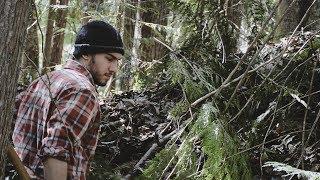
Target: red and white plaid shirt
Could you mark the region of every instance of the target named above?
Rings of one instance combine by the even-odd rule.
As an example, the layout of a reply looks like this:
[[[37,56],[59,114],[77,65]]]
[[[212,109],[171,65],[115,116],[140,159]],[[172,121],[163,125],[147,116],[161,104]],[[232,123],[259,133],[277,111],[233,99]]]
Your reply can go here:
[[[69,60],[64,69],[55,71],[41,77],[34,81],[24,92],[17,96],[16,112],[16,121],[13,133],[13,142],[18,155],[27,168],[30,175],[39,179],[43,179],[43,162],[49,157],[61,160],[68,163],[68,179],[86,179],[86,174],[89,160],[94,154],[96,147],[98,138],[100,119],[100,110],[97,92],[93,83],[92,77],[88,70],[77,61]]]

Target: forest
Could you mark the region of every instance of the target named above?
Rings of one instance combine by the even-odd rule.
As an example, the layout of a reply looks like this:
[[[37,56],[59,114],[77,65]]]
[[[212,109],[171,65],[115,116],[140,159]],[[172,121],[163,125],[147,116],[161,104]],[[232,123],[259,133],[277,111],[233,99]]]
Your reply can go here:
[[[101,114],[100,135],[94,158],[89,167],[88,179],[216,179],[244,180],[273,179],[320,179],[320,96],[320,0],[43,0],[2,0],[0,8],[0,55],[0,151],[1,179],[21,179],[16,167],[7,155],[7,148],[11,143],[12,124],[15,122],[13,112],[15,97],[37,78],[56,69],[61,69],[67,60],[71,59],[76,35],[82,25],[93,20],[103,20],[114,26],[122,36],[125,52],[116,75],[110,79],[105,87],[98,87],[100,99]]]

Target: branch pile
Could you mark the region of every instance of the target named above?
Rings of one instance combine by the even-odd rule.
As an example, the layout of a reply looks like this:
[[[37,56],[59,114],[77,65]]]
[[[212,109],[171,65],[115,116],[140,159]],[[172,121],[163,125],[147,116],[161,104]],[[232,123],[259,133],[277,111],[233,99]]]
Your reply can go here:
[[[91,174],[92,177],[105,177],[117,172],[121,176],[123,176],[139,169],[138,166],[144,164],[146,159],[142,159],[144,155],[149,156],[155,153],[159,146],[169,139],[176,129],[177,128],[168,115],[168,113],[173,106],[181,99],[181,91],[179,88],[171,86],[162,82],[147,90],[140,92],[135,92],[131,91],[116,95],[109,99],[101,106],[103,111],[101,126],[101,134],[96,152],[96,156]],[[139,165],[135,166],[139,161],[141,161]],[[149,149],[150,152],[146,154]],[[133,166],[137,167],[135,170]]]

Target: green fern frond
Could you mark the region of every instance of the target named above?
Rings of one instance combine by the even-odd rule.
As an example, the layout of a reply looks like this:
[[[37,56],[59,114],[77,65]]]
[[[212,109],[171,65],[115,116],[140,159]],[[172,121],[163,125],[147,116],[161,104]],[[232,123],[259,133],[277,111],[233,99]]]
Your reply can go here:
[[[282,172],[286,172],[286,174],[282,176],[284,177],[297,176],[299,179],[302,178],[310,180],[319,180],[320,178],[320,174],[319,172],[315,172],[303,170],[301,169],[295,168],[289,165],[283,163],[277,162],[267,162],[262,166],[265,167],[273,167],[274,172],[275,171]]]

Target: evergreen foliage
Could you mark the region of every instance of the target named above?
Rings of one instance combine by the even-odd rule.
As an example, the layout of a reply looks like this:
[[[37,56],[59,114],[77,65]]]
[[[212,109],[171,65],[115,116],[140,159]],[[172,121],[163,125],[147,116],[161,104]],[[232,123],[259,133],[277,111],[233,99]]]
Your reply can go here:
[[[259,175],[261,162],[273,159],[285,160],[286,156],[277,153],[279,146],[273,146],[265,145],[266,142],[287,133],[302,129],[306,107],[311,108],[306,118],[310,124],[305,128],[310,130],[316,111],[316,99],[307,102],[308,93],[317,92],[318,85],[313,83],[318,77],[318,65],[315,61],[317,56],[319,35],[311,33],[297,33],[291,37],[283,38],[271,45],[267,44],[272,39],[275,26],[274,21],[266,22],[276,4],[268,1],[258,8],[252,5],[262,2],[254,1],[245,1],[245,20],[252,23],[247,27],[251,32],[247,38],[250,44],[259,33],[258,41],[248,51],[247,56],[231,78],[240,77],[242,83],[238,87],[239,79],[230,83],[217,93],[203,102],[202,108],[192,107],[192,111],[197,114],[196,121],[191,123],[179,141],[186,143],[172,145],[178,149],[173,157],[176,161],[168,165],[157,178],[169,176],[176,179],[194,178],[199,179],[251,179],[251,171]],[[228,16],[221,12],[225,11],[221,1],[187,1],[173,0],[168,3],[181,20],[181,37],[184,37],[184,41],[180,41],[179,51],[172,52],[170,65],[167,69],[173,84],[180,84],[184,92],[184,98],[172,109],[171,114],[179,123],[189,110],[191,104],[206,94],[219,89],[244,54],[233,51],[225,50],[223,45],[227,45],[225,36],[231,37],[231,40],[237,39],[237,32],[234,25]],[[199,146],[206,157],[202,165],[197,167],[200,156],[195,153],[193,144],[196,139],[201,142]],[[300,130],[299,136],[292,136],[292,146],[297,149],[305,148],[300,143],[302,133]],[[149,168],[154,166],[153,160],[143,175],[150,178],[153,171]],[[318,133],[313,132],[308,135],[313,138]],[[167,156],[157,156],[158,159],[167,159]],[[264,23],[268,24],[266,29],[262,29]],[[247,68],[255,70],[246,73]],[[250,152],[250,159],[244,152]],[[256,147],[249,151],[247,147]],[[224,28],[224,36],[220,30]],[[207,121],[206,125],[198,126]],[[217,128],[219,133],[215,134]]]
[[[172,179],[250,179],[251,175],[250,169],[248,165],[246,156],[242,155],[235,155],[238,151],[238,141],[225,129],[224,120],[220,119],[219,111],[214,107],[213,103],[210,102],[203,105],[195,122],[191,126],[189,133],[183,137],[184,141],[180,144],[168,144],[167,147],[152,160],[148,169],[144,171],[143,177],[149,179],[159,179],[162,177],[166,177],[172,170],[174,174]],[[169,172],[164,172],[166,166],[170,166]],[[169,157],[175,160],[169,164],[168,160]],[[173,150],[169,148],[173,146]]]
[[[319,143],[316,143],[320,134],[317,129],[319,116],[319,76],[320,66],[319,59],[320,37],[319,32],[305,32],[300,29],[291,36],[274,38],[277,23],[275,17],[277,2],[270,0],[201,0],[170,0],[166,1],[142,1],[141,14],[150,15],[159,21],[142,19],[141,23],[144,29],[141,40],[139,71],[131,72],[135,88],[142,89],[156,82],[159,77],[169,79],[172,86],[180,86],[184,96],[170,111],[167,119],[172,121],[173,127],[181,129],[146,166],[140,179],[252,179],[253,175],[265,173],[264,161],[274,161],[283,162],[292,166],[276,163],[267,163],[266,166],[273,166],[278,170],[297,175],[309,174],[309,171],[291,167],[293,166],[310,169],[318,159],[311,154],[319,153]],[[129,42],[134,41],[130,35],[138,7],[136,2],[107,0],[101,3],[97,9],[87,11],[93,18],[106,20],[115,25],[119,24],[119,16],[123,24],[118,29],[124,28],[124,39]],[[70,45],[73,41],[75,33],[81,25],[82,13],[82,1],[70,1],[65,44]],[[110,170],[98,165],[91,179],[110,177],[118,178],[121,173],[118,169]],[[37,1],[42,27],[46,20],[46,3]],[[119,74],[119,78],[129,71],[132,47],[127,47],[125,67],[129,67]],[[150,48],[157,45],[167,49],[156,49],[155,54],[161,51],[163,57],[151,58]],[[216,92],[196,105],[192,104],[211,92]],[[171,11],[161,17],[162,11]],[[158,9],[164,5],[167,9]],[[120,6],[126,7],[120,12]]]
[[[319,172],[315,172],[307,171],[301,169],[295,168],[285,164],[277,162],[266,162],[264,166],[265,167],[271,166],[276,171],[284,171],[288,174],[286,174],[281,177],[287,177],[294,176],[296,175],[299,179],[301,178],[311,180],[319,180],[320,178],[320,174]]]

